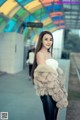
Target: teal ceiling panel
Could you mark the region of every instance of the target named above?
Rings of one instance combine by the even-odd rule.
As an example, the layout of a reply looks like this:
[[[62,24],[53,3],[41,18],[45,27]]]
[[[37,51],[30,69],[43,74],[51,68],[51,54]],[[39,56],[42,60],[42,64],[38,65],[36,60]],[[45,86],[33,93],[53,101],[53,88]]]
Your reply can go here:
[[[30,2],[32,2],[32,0],[15,0],[23,6],[29,3]]]
[[[1,7],[4,3],[5,2],[7,1],[5,0],[0,0],[0,5]]]
[[[24,21],[27,22],[34,22],[35,20],[34,16],[30,15],[27,17],[26,17]]]
[[[3,18],[0,18],[0,24],[3,20]]]
[[[25,17],[29,15],[29,11],[28,13],[24,8],[22,8],[18,10],[15,15],[16,17],[23,20]]]
[[[7,25],[4,30],[4,32],[8,32],[12,31],[13,27],[15,26],[16,22],[12,20],[9,20],[8,24]]]
[[[0,24],[0,32],[4,32],[3,31],[6,25],[6,21],[3,20]]]

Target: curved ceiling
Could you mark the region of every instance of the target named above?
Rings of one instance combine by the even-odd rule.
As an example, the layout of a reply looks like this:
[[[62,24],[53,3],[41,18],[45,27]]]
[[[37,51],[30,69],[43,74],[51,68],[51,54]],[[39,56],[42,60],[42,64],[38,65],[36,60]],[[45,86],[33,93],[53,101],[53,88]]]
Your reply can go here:
[[[79,15],[80,5],[78,4],[77,3],[79,3],[79,0],[6,0],[0,0],[0,32],[18,32],[18,31],[20,27],[23,22],[42,22],[43,24],[43,28],[33,28],[25,27],[23,34],[26,36],[32,33],[29,33],[29,31],[33,31],[32,34],[37,32],[37,33],[43,30],[48,30],[52,32],[59,29],[70,28],[80,28],[79,25],[80,24],[76,21],[79,21],[80,17]],[[74,1],[78,1],[76,3],[76,4],[71,3],[71,1],[76,2]],[[68,1],[66,4],[65,1]]]
[[[59,28],[63,28],[65,27],[64,25],[64,21],[63,14],[61,10],[61,5],[55,3],[59,1],[60,0],[0,0],[0,24],[1,24],[0,28],[0,32],[4,31],[5,32],[12,32],[17,31],[18,28],[22,22],[42,22],[45,29],[53,31],[59,29]]]

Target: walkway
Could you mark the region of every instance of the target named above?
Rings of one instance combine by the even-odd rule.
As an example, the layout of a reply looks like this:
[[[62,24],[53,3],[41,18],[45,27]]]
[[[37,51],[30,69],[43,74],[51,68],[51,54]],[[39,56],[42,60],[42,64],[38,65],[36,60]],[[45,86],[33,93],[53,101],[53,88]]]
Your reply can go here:
[[[41,102],[38,96],[36,96],[34,87],[31,81],[29,80],[28,79],[28,70],[26,69],[24,70],[23,71],[16,74],[10,75],[12,74],[5,74],[1,76],[0,77],[0,112],[8,112],[8,118],[9,116],[8,120],[45,120],[44,117],[43,111],[42,108]],[[63,69],[64,71],[67,70],[66,75],[66,87],[68,90],[68,83],[69,73],[69,69],[70,61],[68,60],[59,60],[60,65]],[[64,109],[60,111],[59,116],[59,120],[65,120],[66,116],[66,109]]]

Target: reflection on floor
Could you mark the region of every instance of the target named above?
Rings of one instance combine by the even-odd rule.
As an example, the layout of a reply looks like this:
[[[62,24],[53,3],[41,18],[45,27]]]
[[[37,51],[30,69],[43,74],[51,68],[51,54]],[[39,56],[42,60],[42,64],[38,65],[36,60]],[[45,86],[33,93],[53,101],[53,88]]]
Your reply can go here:
[[[7,73],[5,72],[0,71],[0,76],[3,75],[5,75]]]

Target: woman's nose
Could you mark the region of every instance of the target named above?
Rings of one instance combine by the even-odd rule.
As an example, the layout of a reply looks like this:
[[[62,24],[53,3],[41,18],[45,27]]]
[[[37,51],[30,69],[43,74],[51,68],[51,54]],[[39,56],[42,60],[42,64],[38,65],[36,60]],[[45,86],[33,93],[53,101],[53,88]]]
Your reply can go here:
[[[50,42],[52,41],[48,40],[48,44],[52,43]]]

